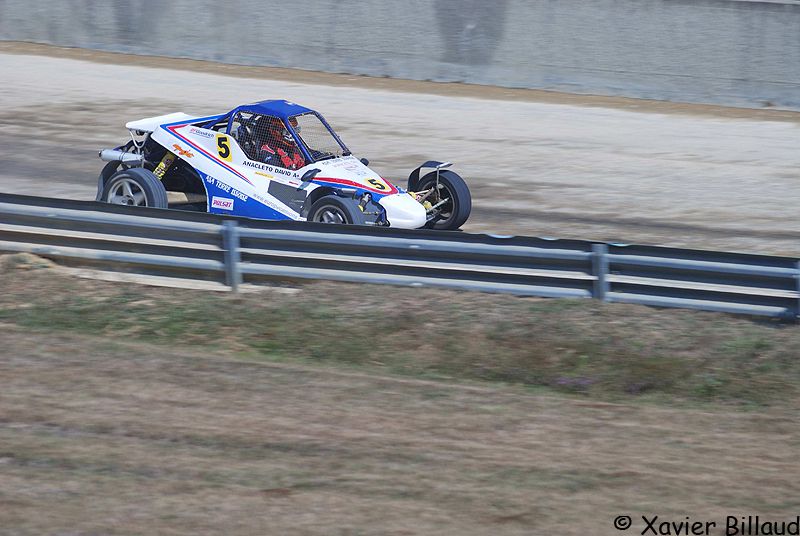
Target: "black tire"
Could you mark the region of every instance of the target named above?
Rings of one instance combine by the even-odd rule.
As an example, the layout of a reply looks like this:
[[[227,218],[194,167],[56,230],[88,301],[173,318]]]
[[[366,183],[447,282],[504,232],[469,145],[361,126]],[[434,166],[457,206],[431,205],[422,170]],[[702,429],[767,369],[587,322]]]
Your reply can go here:
[[[343,198],[332,195],[327,195],[322,197],[312,204],[309,210],[307,220],[324,223],[345,224],[366,225],[366,220],[364,214],[355,200],[348,198]]]
[[[441,206],[441,211],[426,223],[425,228],[440,230],[457,230],[466,222],[471,212],[471,195],[468,187],[463,179],[457,174],[449,170],[440,170],[439,175],[439,191],[434,193],[426,199],[434,206],[442,199],[449,199],[450,201]],[[436,172],[431,172],[422,177],[419,182],[416,191],[424,191],[436,186]]]
[[[159,179],[150,171],[143,168],[131,168],[118,171],[111,176],[106,182],[101,195],[100,201],[112,204],[117,204],[133,206],[143,206],[155,208],[168,208],[168,202],[166,189]]]
[[[101,171],[98,180],[98,186],[96,196],[96,201],[101,201],[105,184],[107,183],[109,178],[115,173],[116,173],[122,162],[116,161],[108,162]]]

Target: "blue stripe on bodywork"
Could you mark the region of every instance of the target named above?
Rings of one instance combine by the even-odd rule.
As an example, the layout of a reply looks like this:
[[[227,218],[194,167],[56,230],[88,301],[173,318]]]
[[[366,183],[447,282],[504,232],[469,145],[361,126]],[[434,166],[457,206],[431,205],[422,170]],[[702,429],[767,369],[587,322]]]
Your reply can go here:
[[[240,216],[262,219],[282,220],[291,219],[290,217],[272,208],[224,183],[213,177],[198,170],[197,172],[205,184],[208,195],[208,211],[217,214],[233,214]],[[213,206],[213,197],[217,197],[233,201],[233,210],[228,210]]]

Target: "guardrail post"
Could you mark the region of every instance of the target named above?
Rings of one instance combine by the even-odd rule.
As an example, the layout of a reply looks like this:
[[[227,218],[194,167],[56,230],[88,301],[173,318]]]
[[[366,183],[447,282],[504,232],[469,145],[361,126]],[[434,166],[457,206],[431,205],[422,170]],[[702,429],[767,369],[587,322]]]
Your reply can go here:
[[[800,320],[800,260],[798,260],[796,264],[797,272],[795,275],[796,283],[796,289],[798,294],[795,313],[795,319]]]
[[[239,234],[239,230],[236,221],[227,220],[222,223],[222,232],[224,255],[225,277],[226,285],[230,286],[233,292],[237,292],[238,288],[242,281],[242,276],[239,267],[241,259]]]
[[[593,284],[593,297],[602,301],[606,301],[606,295],[609,290],[609,284],[607,279],[608,269],[608,248],[607,244],[592,244],[592,274],[595,278]]]

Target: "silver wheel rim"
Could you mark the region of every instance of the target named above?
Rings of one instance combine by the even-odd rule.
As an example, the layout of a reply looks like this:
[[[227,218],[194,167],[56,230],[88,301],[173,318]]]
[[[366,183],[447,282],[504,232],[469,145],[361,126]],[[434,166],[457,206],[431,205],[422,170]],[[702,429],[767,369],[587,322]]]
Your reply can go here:
[[[437,209],[438,210],[427,219],[435,219],[437,224],[445,224],[453,218],[455,206],[454,194],[446,185],[440,182],[435,194],[430,201],[434,205],[444,199],[449,199],[448,203]],[[436,184],[432,182],[419,189],[424,190],[436,188]]]
[[[346,224],[346,219],[344,213],[337,207],[328,205],[323,207],[316,212],[314,221],[333,224]]]
[[[446,203],[440,210],[439,215],[442,221],[449,221],[453,217],[453,213],[455,206],[454,195],[447,186],[439,182],[437,194],[438,200],[449,199],[449,212],[444,211],[448,208]]]
[[[123,178],[113,184],[109,192],[107,200],[110,204],[115,204],[131,206],[148,206],[145,192],[137,182],[131,179]]]

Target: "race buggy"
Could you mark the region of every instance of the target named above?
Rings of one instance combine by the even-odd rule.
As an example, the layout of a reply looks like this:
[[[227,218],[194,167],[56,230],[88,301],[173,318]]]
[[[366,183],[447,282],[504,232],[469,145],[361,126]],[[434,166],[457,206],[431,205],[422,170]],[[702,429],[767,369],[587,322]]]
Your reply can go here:
[[[240,106],[222,115],[195,117],[180,112],[126,123],[132,139],[124,145],[101,151],[100,158],[108,163],[99,176],[97,200],[114,204],[193,210],[265,219],[289,219],[330,223],[455,230],[465,223],[471,211],[471,195],[463,179],[448,168],[448,162],[428,161],[411,171],[406,191],[369,169],[367,160],[356,158],[322,116],[314,110],[283,100],[268,100]],[[424,168],[431,170],[421,175]]]

